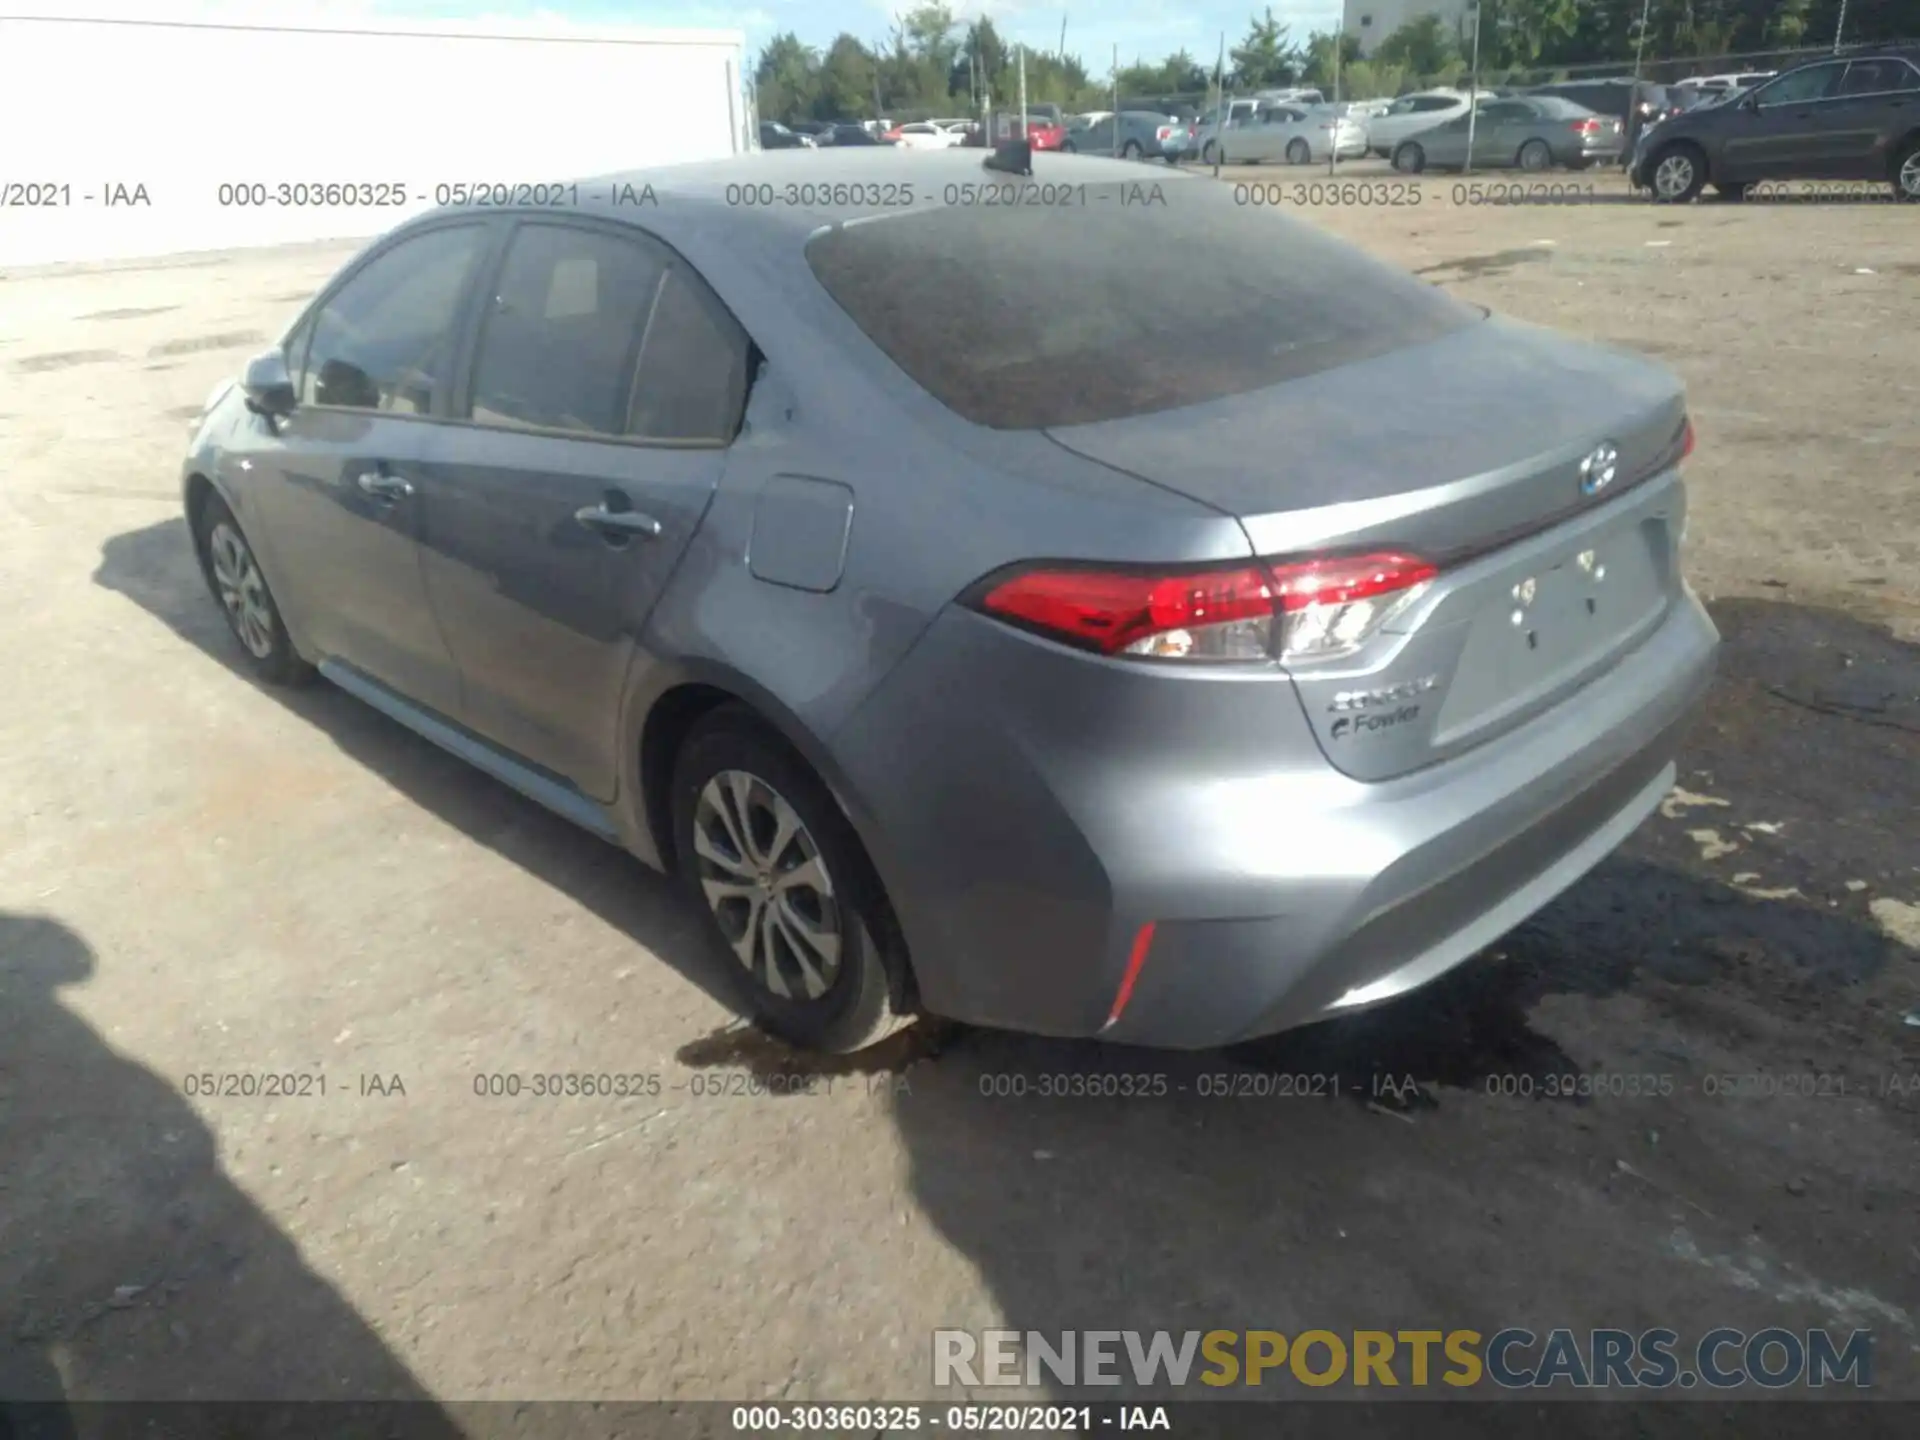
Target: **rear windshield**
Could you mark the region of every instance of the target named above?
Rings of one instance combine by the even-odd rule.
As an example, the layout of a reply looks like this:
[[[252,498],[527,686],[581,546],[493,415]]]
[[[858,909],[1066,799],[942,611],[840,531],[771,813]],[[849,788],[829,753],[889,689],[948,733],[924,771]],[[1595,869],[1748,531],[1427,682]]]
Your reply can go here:
[[[878,348],[919,385],[961,417],[999,430],[1058,427],[1150,413],[1252,391],[1438,338],[1484,318],[1480,312],[1304,223],[1252,203],[1235,203],[1240,186],[1171,178],[1158,183],[1159,204],[1145,179],[1059,188],[1061,204],[1004,206],[953,204],[834,227],[814,236],[805,251],[816,278]],[[1045,169],[1029,181],[983,171],[981,182],[1046,188]]]

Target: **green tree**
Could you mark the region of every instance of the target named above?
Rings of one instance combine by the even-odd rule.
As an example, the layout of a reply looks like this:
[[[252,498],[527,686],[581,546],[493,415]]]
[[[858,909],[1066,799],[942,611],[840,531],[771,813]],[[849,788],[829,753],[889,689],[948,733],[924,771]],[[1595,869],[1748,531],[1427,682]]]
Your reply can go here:
[[[1352,67],[1362,62],[1361,47],[1358,39],[1343,32],[1327,31],[1309,33],[1300,76],[1304,81],[1330,94],[1336,69],[1334,62],[1336,39],[1339,46],[1339,71],[1346,91],[1345,78]]]
[[[1426,13],[1400,26],[1379,45],[1371,58],[1376,66],[1387,65],[1401,66],[1414,77],[1422,77],[1440,74],[1459,56],[1455,27],[1435,13]]]
[[[761,119],[794,121],[811,112],[818,88],[819,57],[811,48],[802,44],[793,32],[783,32],[773,37],[763,49],[755,68],[756,102]]]
[[[820,120],[875,118],[874,93],[877,76],[875,58],[862,42],[844,31],[829,47],[820,67],[818,88],[814,100],[814,116]]]
[[[1289,27],[1275,20],[1270,6],[1263,17],[1251,18],[1249,32],[1243,41],[1228,52],[1237,84],[1242,88],[1253,89],[1291,84],[1299,77],[1301,59],[1298,48],[1291,43]]]

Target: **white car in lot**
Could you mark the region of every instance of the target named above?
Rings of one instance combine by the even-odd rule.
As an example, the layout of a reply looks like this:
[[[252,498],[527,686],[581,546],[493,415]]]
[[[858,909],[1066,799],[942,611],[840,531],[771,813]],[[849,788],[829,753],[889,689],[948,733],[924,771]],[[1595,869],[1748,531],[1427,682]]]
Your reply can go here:
[[[1399,97],[1390,104],[1384,113],[1367,121],[1368,150],[1383,157],[1390,157],[1398,145],[1421,131],[1430,129],[1467,113],[1470,98],[1467,92],[1445,88],[1436,88]]]
[[[1335,154],[1340,158],[1364,158],[1368,149],[1368,129],[1363,121],[1341,114],[1335,106],[1306,107],[1289,104],[1264,104],[1252,115],[1230,121],[1224,132],[1216,137],[1220,163],[1273,163],[1306,164],[1324,161]]]
[[[929,121],[903,124],[885,133],[885,138],[894,141],[903,148],[915,150],[936,150],[952,148],[959,145],[964,137],[962,133]]]

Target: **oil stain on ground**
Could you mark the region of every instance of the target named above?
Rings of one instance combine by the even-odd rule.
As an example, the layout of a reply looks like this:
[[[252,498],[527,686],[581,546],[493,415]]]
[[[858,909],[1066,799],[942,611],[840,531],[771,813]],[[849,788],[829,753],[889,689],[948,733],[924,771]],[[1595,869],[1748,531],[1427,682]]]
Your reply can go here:
[[[116,351],[92,349],[63,352],[53,352],[25,357],[14,362],[14,370],[23,373],[43,373],[81,366],[116,361],[124,358]]]
[[[1414,272],[1418,276],[1452,271],[1458,278],[1468,279],[1507,273],[1518,266],[1548,260],[1553,252],[1544,247],[1530,247],[1496,252],[1491,254],[1446,261],[1425,267]]]
[[[266,335],[256,329],[218,333],[166,342],[148,349],[148,358],[183,355],[236,348],[265,341]]]

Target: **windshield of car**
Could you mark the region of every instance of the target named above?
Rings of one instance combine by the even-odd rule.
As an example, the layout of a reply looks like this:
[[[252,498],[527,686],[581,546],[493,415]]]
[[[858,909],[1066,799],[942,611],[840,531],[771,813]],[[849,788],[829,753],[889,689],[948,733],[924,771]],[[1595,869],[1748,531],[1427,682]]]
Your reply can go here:
[[[1065,426],[1149,413],[1251,391],[1437,338],[1483,319],[1479,311],[1303,222],[1233,203],[1229,187],[1175,179],[1161,185],[1162,203],[1140,203],[1140,180],[1086,186],[1086,204],[1003,208],[948,206],[831,228],[810,240],[805,253],[816,278],[874,344],[921,387],[965,419],[1000,430]],[[1182,282],[1177,288],[1151,282],[1171,254],[1180,256]]]

